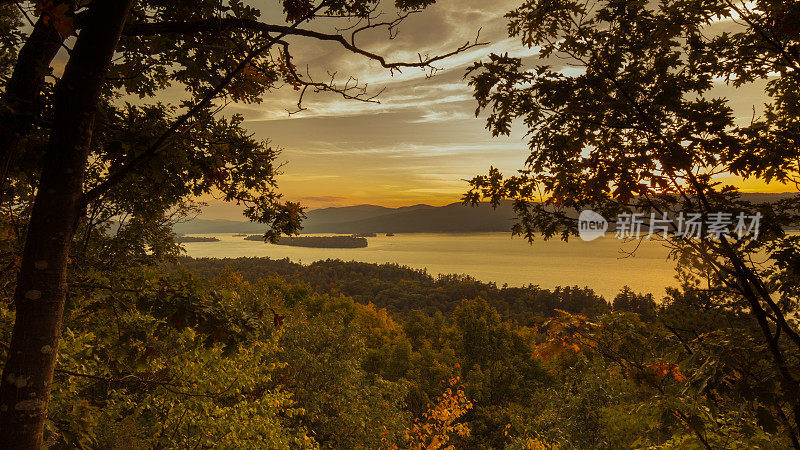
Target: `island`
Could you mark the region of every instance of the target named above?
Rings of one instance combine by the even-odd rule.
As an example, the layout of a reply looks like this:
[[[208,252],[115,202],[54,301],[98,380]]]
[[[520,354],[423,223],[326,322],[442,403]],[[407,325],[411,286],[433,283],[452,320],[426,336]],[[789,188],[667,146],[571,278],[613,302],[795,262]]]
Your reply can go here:
[[[187,243],[210,242],[217,242],[220,240],[215,237],[203,237],[181,236],[176,236],[176,243]]]
[[[363,238],[372,237],[377,237],[377,234],[375,233],[358,233],[351,235],[354,237],[359,237]]]
[[[348,236],[340,236],[318,237],[305,236],[303,237],[281,237],[276,245],[283,245],[301,247],[324,248],[366,248],[368,245],[368,240],[362,237]],[[245,240],[254,241],[264,241],[263,235],[252,235],[245,238]]]

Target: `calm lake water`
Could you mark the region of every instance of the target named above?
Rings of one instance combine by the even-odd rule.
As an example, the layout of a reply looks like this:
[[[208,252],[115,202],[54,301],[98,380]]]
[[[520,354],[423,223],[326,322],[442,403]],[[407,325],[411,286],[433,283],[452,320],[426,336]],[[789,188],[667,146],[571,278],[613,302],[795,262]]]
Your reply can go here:
[[[636,291],[653,293],[657,298],[663,297],[665,287],[675,285],[675,263],[667,258],[667,250],[658,242],[645,240],[632,257],[625,254],[635,249],[635,243],[627,243],[610,236],[586,243],[576,238],[568,243],[556,240],[538,241],[530,244],[521,238],[511,238],[509,233],[421,234],[369,237],[369,247],[359,249],[321,249],[271,245],[256,241],[245,241],[243,237],[230,234],[198,235],[218,237],[220,242],[183,244],[188,256],[223,258],[250,257],[289,258],[293,261],[305,264],[320,260],[333,259],[374,263],[395,263],[419,269],[427,269],[432,275],[454,273],[470,275],[481,281],[517,286],[532,284],[551,289],[557,286],[588,286],[610,300],[626,284]]]

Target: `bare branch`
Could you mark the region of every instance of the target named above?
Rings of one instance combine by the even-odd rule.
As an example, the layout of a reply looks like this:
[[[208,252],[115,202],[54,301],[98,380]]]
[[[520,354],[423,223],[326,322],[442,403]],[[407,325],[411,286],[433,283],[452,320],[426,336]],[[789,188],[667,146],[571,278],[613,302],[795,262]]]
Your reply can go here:
[[[247,30],[259,32],[269,41],[265,44],[252,50],[218,85],[171,125],[145,152],[134,158],[127,164],[107,177],[104,181],[84,194],[82,202],[85,205],[98,199],[135,169],[151,159],[163,149],[171,137],[183,129],[190,119],[207,106],[248,66],[251,61],[268,50],[275,44],[282,44],[289,74],[303,87],[297,107],[302,111],[302,100],[307,88],[313,88],[316,92],[327,91],[337,93],[348,99],[370,102],[375,102],[375,96],[367,97],[366,86],[359,87],[357,79],[350,77],[343,87],[334,85],[334,73],[329,82],[325,83],[303,80],[291,65],[288,44],[283,39],[287,36],[302,36],[324,41],[336,42],[352,52],[379,62],[384,67],[393,71],[405,68],[425,68],[430,69],[429,77],[439,70],[431,64],[473,48],[488,45],[488,42],[480,42],[480,31],[474,41],[470,41],[450,52],[432,57],[419,55],[419,62],[389,62],[382,56],[363,49],[355,45],[355,35],[365,30],[378,27],[387,27],[391,30],[407,16],[407,14],[392,21],[368,24],[354,30],[349,42],[343,35],[329,34],[298,28],[305,19],[299,21],[290,26],[264,24],[258,21],[233,18],[212,19],[189,22],[171,21],[167,22],[131,24],[124,27],[123,36],[146,36],[171,33],[185,34]],[[276,33],[277,37],[272,37],[272,33]]]
[[[245,30],[263,33],[278,33],[281,37],[288,36],[297,36],[338,43],[347,50],[366,57],[380,63],[382,67],[392,70],[399,70],[403,68],[424,68],[429,67],[434,63],[476,47],[488,45],[488,42],[470,41],[452,51],[432,57],[420,57],[418,62],[388,62],[385,57],[357,46],[354,42],[354,35],[363,30],[380,26],[390,26],[397,21],[387,22],[371,25],[357,29],[351,34],[351,41],[342,35],[325,33],[295,27],[262,23],[257,21],[233,18],[221,18],[193,21],[195,22],[169,21],[153,23],[128,24],[122,34],[126,36],[148,36],[164,34],[189,34],[207,32],[215,32],[219,33],[228,31]]]
[[[292,57],[289,51],[289,45],[286,41],[281,41],[282,51],[285,65],[289,74],[292,79],[291,83],[297,86],[303,86],[298,99],[296,111],[290,111],[290,115],[305,110],[302,104],[306,92],[310,87],[315,93],[324,92],[332,92],[341,95],[343,99],[354,100],[369,103],[381,103],[376,99],[386,88],[373,95],[369,96],[367,92],[367,85],[359,85],[357,78],[350,76],[342,87],[335,84],[336,72],[328,73],[330,79],[326,82],[317,82],[312,79],[308,69],[306,71],[306,80],[299,75],[291,61]]]

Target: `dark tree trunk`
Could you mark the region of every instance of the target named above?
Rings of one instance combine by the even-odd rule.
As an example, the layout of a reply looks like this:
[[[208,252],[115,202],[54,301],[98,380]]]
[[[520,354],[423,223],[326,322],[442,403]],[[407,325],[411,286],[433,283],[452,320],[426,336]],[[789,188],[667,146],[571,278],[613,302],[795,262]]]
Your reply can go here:
[[[45,17],[40,17],[19,53],[12,75],[7,84],[0,103],[0,193],[4,192],[9,167],[21,138],[26,135],[34,128],[33,123],[41,111],[40,95],[45,76],[49,73],[51,63],[61,47],[65,37],[60,35],[52,24],[46,24]],[[72,0],[55,1],[55,4],[69,3],[72,11]],[[0,203],[4,200],[0,196]]]
[[[26,238],[22,262],[14,297],[16,316],[8,358],[0,384],[0,449],[40,449],[43,444],[43,429],[61,329],[66,287],[67,258],[76,223],[79,217],[83,178],[87,162],[94,120],[101,88],[131,4],[133,0],[102,0],[93,3],[86,23],[77,40],[62,78],[56,87],[54,123],[42,165],[42,172]]]

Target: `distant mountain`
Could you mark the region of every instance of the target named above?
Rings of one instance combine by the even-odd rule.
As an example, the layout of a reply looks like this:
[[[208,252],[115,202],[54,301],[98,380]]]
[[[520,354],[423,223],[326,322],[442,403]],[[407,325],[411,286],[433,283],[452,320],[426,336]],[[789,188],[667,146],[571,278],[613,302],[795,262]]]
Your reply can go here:
[[[308,214],[309,218],[305,223],[303,232],[310,233],[377,233],[462,232],[471,232],[510,231],[514,216],[509,203],[504,203],[496,211],[484,203],[475,207],[464,206],[460,202],[440,207],[424,205],[392,209],[387,208],[383,213],[359,218],[350,218],[345,215],[339,216],[340,221],[318,221],[312,214]]]
[[[374,217],[385,214],[392,213],[394,209],[382,206],[370,205],[361,205],[345,207],[332,207],[306,211],[307,220],[322,223],[336,223],[346,221],[359,220]]]
[[[397,208],[391,208],[373,205],[363,205],[317,209],[306,212],[307,218],[304,222],[302,233],[333,233],[350,234],[381,233],[420,233],[497,232],[509,232],[515,219],[510,200],[501,203],[495,211],[487,203],[474,207],[464,206],[460,202],[438,207],[422,204]],[[197,219],[174,226],[175,232],[179,234],[243,233],[252,234],[265,232],[265,225],[243,221]],[[787,198],[795,194],[744,193],[742,199],[757,203],[775,201]]]
[[[188,234],[234,233],[242,233],[247,234],[262,233],[267,229],[265,225],[252,222],[218,219],[214,220],[202,219],[195,219],[190,221],[177,224],[173,227],[173,231],[179,235]]]
[[[347,207],[335,207],[306,211],[307,218],[303,223],[302,233],[339,233],[343,234],[433,232],[458,232],[509,231],[514,216],[509,203],[501,205],[496,211],[485,205],[474,207],[463,206],[460,202],[445,206],[437,207],[423,204],[394,208],[371,205],[362,205]],[[266,225],[243,221],[195,219],[191,221],[174,225],[174,231],[179,234],[248,233],[263,233]]]
[[[796,193],[744,193],[741,195],[741,199],[754,203],[765,203],[788,199],[793,197],[797,195]]]
[[[397,208],[393,208],[371,205],[361,205],[346,207],[332,207],[307,211],[307,216],[306,223],[312,223],[316,225],[332,224],[362,220],[398,212],[411,211],[422,209],[435,209],[433,206],[420,204],[412,206]]]

